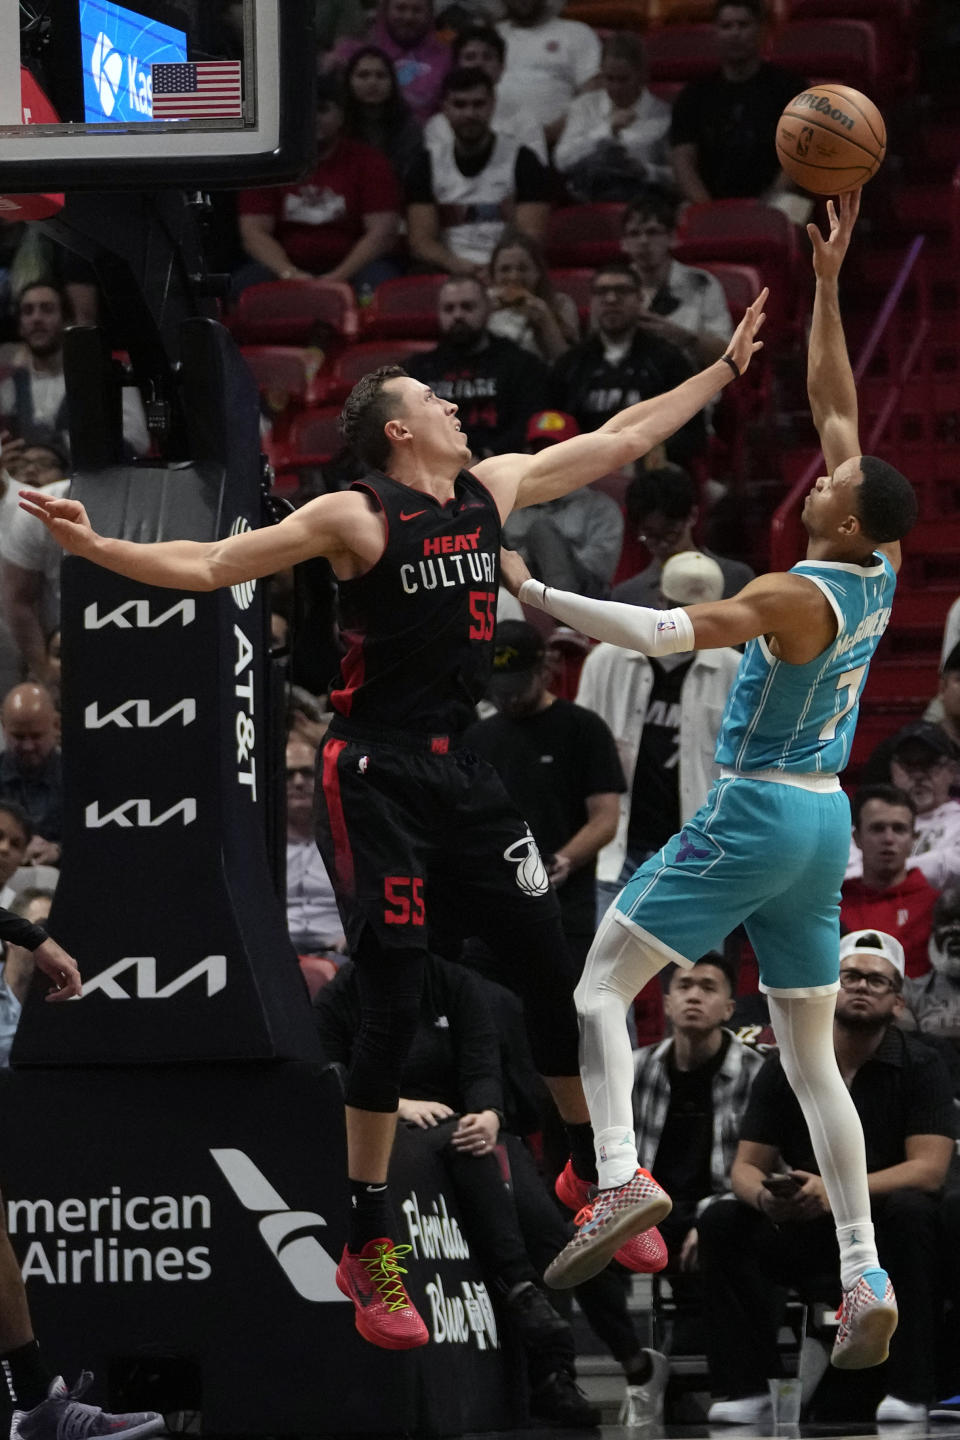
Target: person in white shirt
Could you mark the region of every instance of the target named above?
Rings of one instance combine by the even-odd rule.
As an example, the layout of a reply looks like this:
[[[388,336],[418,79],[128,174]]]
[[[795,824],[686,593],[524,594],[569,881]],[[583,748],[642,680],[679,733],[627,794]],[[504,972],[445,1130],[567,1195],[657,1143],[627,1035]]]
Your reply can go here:
[[[60,549],[48,532],[32,524],[31,519],[13,500],[4,513],[5,522],[0,537],[0,588],[5,616],[28,678],[45,685],[50,678],[47,637],[60,626]],[[70,481],[62,478],[43,488],[58,497],[68,493]]]
[[[408,241],[411,257],[424,266],[458,275],[485,276],[491,255],[508,222],[537,240],[543,235],[549,213],[552,185],[549,172],[530,150],[491,128],[494,94],[491,79],[483,70],[459,68],[450,71],[443,81],[443,111],[450,128],[450,138],[430,142],[424,155],[411,167],[406,180]]]
[[[672,193],[660,187],[648,187],[631,200],[623,213],[621,246],[639,280],[644,307],[639,322],[643,329],[682,348],[697,365],[712,363],[723,354],[733,324],[723,288],[715,276],[706,270],[686,265],[673,258],[672,251],[676,238],[678,202]]]
[[[499,88],[504,103],[524,110],[544,126],[549,144],[554,144],[562,129],[566,113],[571,101],[597,78],[600,66],[600,39],[592,28],[582,22],[553,17],[546,0],[504,0],[508,18],[497,26],[507,46],[506,64]]]
[[[672,178],[668,142],[671,119],[670,106],[646,89],[646,60],[642,39],[631,32],[614,32],[603,39],[600,75],[603,87],[578,95],[570,104],[554,154],[554,162],[573,198],[583,202],[611,202],[631,200],[640,185],[669,184]]]
[[[461,29],[455,36],[451,46],[453,68],[480,69],[489,76],[494,87],[495,101],[491,124],[494,131],[511,139],[531,150],[542,164],[547,165],[549,159],[543,126],[513,100],[506,100],[499,88],[506,55],[506,45],[498,30],[492,24],[474,23]],[[449,139],[452,134],[447,116],[440,110],[425,123],[422,137],[428,147]]]
[[[638,865],[701,807],[719,771],[714,758],[717,736],[727,698],[742,656],[731,647],[653,658],[603,642],[586,656],[575,700],[603,717],[615,737],[629,788],[620,798],[620,814],[616,837],[599,853],[597,868],[598,919]],[[674,555],[664,565],[660,580],[661,608],[719,600],[724,592],[724,576],[716,561],[696,550]]]
[[[66,458],[56,441],[41,430],[14,437],[7,431],[0,431],[0,543],[15,523],[18,529],[20,516],[18,493],[20,488],[42,488],[61,479],[65,473]],[[8,618],[17,601],[17,596],[0,596],[0,693],[5,694],[24,676],[25,661],[21,646],[15,638]],[[46,679],[42,672],[45,666],[41,664],[37,678]],[[33,658],[40,664],[39,651]]]
[[[316,750],[304,740],[291,736],[286,747],[287,891],[287,924],[291,942],[299,954],[344,954],[346,948],[342,925],[330,881],[314,840],[313,813],[316,766]]]
[[[69,449],[68,409],[63,361],[65,328],[72,317],[67,293],[52,281],[41,281],[25,286],[17,301],[19,337],[22,343],[10,375],[0,383],[0,416],[7,428],[15,427],[19,434],[41,426],[51,431],[65,449]],[[135,387],[125,386],[122,391],[124,439],[135,454],[147,454],[151,442],[140,394]]]

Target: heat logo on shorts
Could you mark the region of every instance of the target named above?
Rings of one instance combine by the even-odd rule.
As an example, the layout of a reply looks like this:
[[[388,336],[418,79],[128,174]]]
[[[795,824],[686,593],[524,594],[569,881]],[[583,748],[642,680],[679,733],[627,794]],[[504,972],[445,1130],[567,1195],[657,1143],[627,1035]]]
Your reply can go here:
[[[517,867],[516,879],[519,887],[524,893],[532,897],[542,896],[548,892],[549,884],[547,873],[532,833],[528,830],[523,838],[512,843],[503,853],[503,858]]]

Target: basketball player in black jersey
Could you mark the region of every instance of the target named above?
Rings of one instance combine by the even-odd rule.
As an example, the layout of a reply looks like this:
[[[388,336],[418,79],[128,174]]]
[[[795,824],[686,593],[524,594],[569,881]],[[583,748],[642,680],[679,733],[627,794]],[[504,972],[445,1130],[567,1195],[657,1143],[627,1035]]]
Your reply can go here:
[[[364,1017],[345,1094],[352,1214],[337,1280],[355,1304],[357,1329],[383,1348],[408,1349],[430,1338],[404,1287],[386,1186],[403,1062],[416,1026],[429,923],[483,937],[509,967],[509,980],[523,997],[533,1053],[570,1134],[577,1184],[595,1180],[592,1137],[578,1070],[574,985],[555,900],[532,836],[490,767],[457,745],[491,674],[502,523],[514,507],[548,502],[632,462],[671,435],[749,366],[767,291],[748,309],[723,358],[665,395],[629,408],[600,428],[537,454],[492,456],[468,470],[472,457],[454,406],[394,366],[358,381],[343,410],[344,435],[369,472],[348,490],[316,498],[277,525],[208,543],[180,541],[143,544],[99,536],[78,502],[22,491],[21,506],[41,520],[64,548],[142,583],[201,592],[269,575],[313,556],[325,555],[339,580],[339,623],[348,648],[330,701],[336,714],[323,749],[318,842],[334,886],[361,987]],[[649,1268],[644,1254],[625,1254],[633,1268]],[[493,1143],[478,1133],[477,1147]]]

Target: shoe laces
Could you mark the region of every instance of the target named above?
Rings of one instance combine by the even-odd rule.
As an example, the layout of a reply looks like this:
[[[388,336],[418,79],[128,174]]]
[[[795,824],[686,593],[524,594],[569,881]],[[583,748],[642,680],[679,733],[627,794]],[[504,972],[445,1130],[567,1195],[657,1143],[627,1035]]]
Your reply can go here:
[[[401,1277],[408,1272],[398,1262],[398,1257],[408,1255],[413,1248],[409,1245],[378,1244],[374,1257],[357,1257],[364,1266],[389,1311],[393,1312],[409,1307],[411,1303]],[[71,1436],[64,1439],[71,1440]]]
[[[594,1216],[594,1203],[592,1202],[582,1207],[574,1216],[574,1226],[579,1229],[585,1224],[592,1220]]]
[[[51,1397],[52,1402],[63,1409],[58,1425],[58,1440],[86,1440],[90,1434],[103,1434],[105,1412],[99,1407],[79,1402],[79,1397],[88,1390],[94,1378],[91,1371],[83,1371],[73,1386],[64,1395]]]

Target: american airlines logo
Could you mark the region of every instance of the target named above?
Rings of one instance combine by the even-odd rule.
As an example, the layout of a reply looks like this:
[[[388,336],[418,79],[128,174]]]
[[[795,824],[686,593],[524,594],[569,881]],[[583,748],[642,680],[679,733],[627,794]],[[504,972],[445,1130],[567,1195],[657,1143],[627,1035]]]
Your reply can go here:
[[[226,955],[208,955],[162,987],[157,987],[157,961],[155,956],[123,957],[98,974],[84,979],[83,994],[75,999],[84,1000],[98,992],[113,1000],[139,999],[152,1000],[169,998],[195,982],[205,981],[207,999],[223,991],[227,984]],[[120,976],[128,977],[124,986],[120,984]]]
[[[87,706],[84,713],[85,729],[101,729],[109,725],[115,725],[120,728],[136,729],[158,728],[179,715],[184,729],[196,720],[197,704],[195,699],[189,698],[181,701],[154,717],[151,702],[146,699],[129,700],[101,715],[98,701]]]
[[[282,1197],[246,1153],[237,1148],[210,1149],[211,1155],[231,1189],[245,1209],[260,1216],[258,1227],[261,1237],[298,1295],[313,1303],[345,1302],[336,1284],[336,1263],[317,1238],[316,1231],[327,1228],[325,1219],[317,1213],[291,1210]]]
[[[130,799],[101,815],[99,800],[87,805],[85,809],[85,827],[91,829],[98,829],[113,824],[126,828],[157,828],[180,816],[185,827],[195,822],[197,815],[197,800],[193,797],[187,797],[154,816],[152,802],[148,799]]]
[[[156,629],[179,616],[184,629],[196,619],[196,601],[188,597],[153,617],[151,601],[144,599],[130,600],[101,616],[99,602],[88,605],[84,611],[84,628],[88,630],[99,630],[111,625],[124,629]]]

